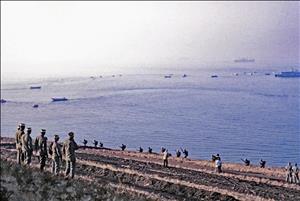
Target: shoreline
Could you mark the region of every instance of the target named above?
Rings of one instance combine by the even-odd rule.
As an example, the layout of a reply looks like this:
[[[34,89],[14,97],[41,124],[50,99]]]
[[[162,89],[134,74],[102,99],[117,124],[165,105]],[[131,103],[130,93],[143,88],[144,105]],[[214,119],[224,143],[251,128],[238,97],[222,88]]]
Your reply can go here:
[[[279,194],[283,200],[295,200],[300,199],[300,185],[290,184],[284,181],[285,177],[285,170],[282,168],[260,168],[253,166],[246,167],[238,164],[230,163],[225,163],[222,168],[224,173],[216,173],[214,169],[214,162],[203,160],[198,160],[170,157],[169,162],[170,167],[166,168],[162,166],[162,154],[152,154],[117,150],[82,148],[76,151],[77,163],[75,180],[81,179],[95,182],[99,179],[103,182],[107,182],[112,185],[127,185],[126,191],[135,192],[145,191],[158,197],[156,200],[163,200],[166,198],[173,198],[170,200],[185,200],[182,198],[187,198],[190,200],[247,200],[277,200]],[[13,138],[1,138],[1,161],[9,161],[15,164],[15,152]],[[38,166],[37,160],[33,156],[33,167]],[[49,163],[46,171],[50,171]]]

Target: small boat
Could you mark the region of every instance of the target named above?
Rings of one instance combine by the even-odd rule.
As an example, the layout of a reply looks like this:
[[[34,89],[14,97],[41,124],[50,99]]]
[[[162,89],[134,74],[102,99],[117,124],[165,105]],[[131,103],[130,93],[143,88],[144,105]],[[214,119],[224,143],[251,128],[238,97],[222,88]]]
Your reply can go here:
[[[255,62],[255,59],[250,58],[252,59],[246,58],[241,58],[239,59],[235,59],[234,62],[237,63],[251,63]]]
[[[1,103],[6,103],[7,101],[5,99],[1,99]]]
[[[294,71],[288,71],[275,74],[275,77],[288,77],[286,78],[291,77],[300,77],[300,72],[298,71],[292,70]]]
[[[265,75],[272,75],[269,73],[265,73]]]
[[[219,76],[217,75],[212,75],[211,78],[217,78]]]
[[[185,73],[182,77],[184,78],[188,76],[186,75]]]
[[[35,104],[31,107],[36,108],[40,107],[39,106],[38,104]]]
[[[52,100],[53,102],[60,101],[67,101],[68,99],[64,97],[53,97]]]
[[[169,75],[165,75],[164,78],[171,78],[173,76]]]
[[[30,86],[30,89],[41,89],[41,86]]]

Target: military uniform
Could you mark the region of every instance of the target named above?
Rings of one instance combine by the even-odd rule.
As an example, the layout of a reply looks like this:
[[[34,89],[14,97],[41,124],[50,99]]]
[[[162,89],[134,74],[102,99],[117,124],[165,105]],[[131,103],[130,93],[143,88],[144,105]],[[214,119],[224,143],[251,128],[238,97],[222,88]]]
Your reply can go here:
[[[292,167],[291,163],[287,163],[289,164],[286,166],[286,181],[290,183],[292,183]]]
[[[43,171],[46,164],[46,159],[48,158],[47,147],[47,137],[44,136],[46,130],[42,129],[41,131],[41,135],[36,138],[35,143],[35,149],[39,158],[40,166],[40,170]]]
[[[71,132],[69,134],[69,139],[66,140],[63,145],[63,152],[66,162],[66,168],[65,172],[66,178],[71,172],[71,177],[73,178],[75,174],[75,163],[76,161],[75,150],[79,149],[78,148],[78,146],[74,140],[74,134],[75,133]]]
[[[299,177],[299,169],[297,165],[297,162],[293,168],[292,167],[293,175],[293,179],[294,183],[298,184],[300,182]]]
[[[169,154],[167,150],[166,149],[163,153],[163,165],[164,167],[168,167],[168,160]]]
[[[24,162],[27,166],[28,165],[31,163],[31,160],[33,149],[32,139],[30,135],[31,133],[31,128],[27,128],[27,133],[23,135],[22,135],[21,139],[22,153],[22,154],[24,158]]]
[[[58,135],[55,135],[54,142],[50,145],[49,152],[51,154],[52,162],[52,173],[56,175],[58,175],[60,170],[60,162],[62,159],[61,146],[58,142],[59,138]]]
[[[22,149],[22,144],[21,139],[24,134],[25,134],[24,130],[25,128],[25,124],[21,123],[18,128],[16,134],[15,140],[16,144],[17,156],[17,163],[20,164],[21,164],[23,160]]]

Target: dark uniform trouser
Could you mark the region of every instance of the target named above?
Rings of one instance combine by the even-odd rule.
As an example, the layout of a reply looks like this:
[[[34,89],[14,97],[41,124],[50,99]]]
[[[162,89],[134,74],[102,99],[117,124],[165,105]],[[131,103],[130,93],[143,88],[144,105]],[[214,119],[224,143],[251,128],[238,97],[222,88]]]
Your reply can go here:
[[[56,159],[52,159],[52,173],[56,175],[58,175],[58,174],[60,170],[60,159],[58,158],[54,158]]]
[[[70,173],[71,173],[71,177],[73,178],[75,173],[75,161],[73,161],[67,160],[66,162],[66,166],[65,175],[68,176],[69,174]]]
[[[168,159],[164,159],[163,161],[163,165],[164,167],[168,167]]]
[[[218,166],[216,169],[217,172],[220,173],[222,172],[221,166]]]
[[[46,163],[46,159],[47,159],[46,155],[41,155],[39,156],[40,170],[43,171]]]
[[[24,158],[24,162],[27,166],[28,165],[31,163],[31,152],[27,151],[24,151],[23,154]]]
[[[292,183],[292,172],[288,172],[286,176],[286,181],[290,183]]]
[[[19,148],[17,150],[17,163],[20,164],[21,164],[23,156],[22,155],[22,150],[23,149]]]
[[[300,182],[299,179],[299,173],[294,173],[293,177],[294,179],[294,183],[299,183]]]

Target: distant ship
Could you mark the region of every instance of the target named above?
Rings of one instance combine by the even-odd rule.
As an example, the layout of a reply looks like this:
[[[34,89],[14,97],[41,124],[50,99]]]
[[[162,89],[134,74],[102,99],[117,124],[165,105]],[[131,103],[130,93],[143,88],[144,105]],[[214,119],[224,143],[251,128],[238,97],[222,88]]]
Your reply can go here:
[[[68,99],[64,97],[53,97],[52,100],[53,102],[60,101],[67,101]]]
[[[234,62],[237,63],[251,63],[255,62],[255,59],[241,58],[239,59],[235,59]]]
[[[295,70],[291,70],[293,71],[287,71],[275,74],[275,77],[300,77],[300,72]]]
[[[41,86],[30,86],[30,89],[41,89]]]

